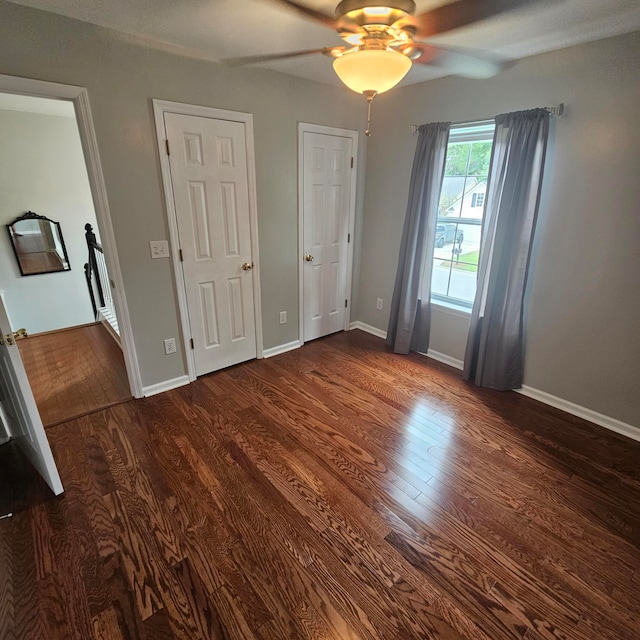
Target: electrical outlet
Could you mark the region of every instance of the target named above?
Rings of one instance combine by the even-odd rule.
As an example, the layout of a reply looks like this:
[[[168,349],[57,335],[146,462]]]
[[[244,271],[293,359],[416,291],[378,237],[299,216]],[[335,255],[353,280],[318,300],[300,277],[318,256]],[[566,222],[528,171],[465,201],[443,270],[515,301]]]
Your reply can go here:
[[[383,308],[383,299],[381,298],[377,298],[376,307],[377,310],[382,310]]]
[[[171,354],[176,353],[176,342],[175,338],[164,339],[164,346],[165,354],[167,355]]]
[[[155,259],[160,258],[164,258],[169,257],[169,250],[168,241],[164,240],[162,241],[150,241],[151,258]]]
[[[284,324],[287,323],[287,311],[281,311],[280,314],[280,324]]]

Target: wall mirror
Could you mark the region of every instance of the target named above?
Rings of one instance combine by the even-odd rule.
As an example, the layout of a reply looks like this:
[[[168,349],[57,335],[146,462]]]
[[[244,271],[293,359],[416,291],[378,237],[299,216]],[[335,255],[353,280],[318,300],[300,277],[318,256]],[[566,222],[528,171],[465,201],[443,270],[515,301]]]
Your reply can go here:
[[[64,271],[70,271],[70,266],[60,224],[48,218],[29,211],[7,226],[20,271],[23,276]]]

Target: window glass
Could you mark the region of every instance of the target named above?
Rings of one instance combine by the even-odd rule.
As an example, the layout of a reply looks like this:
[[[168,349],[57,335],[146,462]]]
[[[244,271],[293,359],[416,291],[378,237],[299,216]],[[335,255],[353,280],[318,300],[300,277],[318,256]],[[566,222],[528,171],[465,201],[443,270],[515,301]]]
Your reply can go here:
[[[448,146],[443,183],[440,195],[437,223],[434,240],[434,253],[431,288],[433,302],[446,301],[460,306],[471,307],[475,296],[482,223],[494,128],[494,123],[478,123],[471,126],[452,127]]]

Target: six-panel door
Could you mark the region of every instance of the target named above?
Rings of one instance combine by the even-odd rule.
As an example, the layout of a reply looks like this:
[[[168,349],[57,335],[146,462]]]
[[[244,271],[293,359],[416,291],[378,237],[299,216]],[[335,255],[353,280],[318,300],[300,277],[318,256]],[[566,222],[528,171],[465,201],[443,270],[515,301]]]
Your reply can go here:
[[[304,132],[303,145],[303,242],[304,280],[303,294],[304,342],[344,329],[346,312],[349,207],[350,203],[352,142],[350,138],[333,135]]]
[[[165,113],[165,122],[170,151],[170,166],[185,285],[190,328],[193,342],[197,376],[251,359],[256,357],[256,331],[255,326],[247,161],[244,123],[205,117]]]

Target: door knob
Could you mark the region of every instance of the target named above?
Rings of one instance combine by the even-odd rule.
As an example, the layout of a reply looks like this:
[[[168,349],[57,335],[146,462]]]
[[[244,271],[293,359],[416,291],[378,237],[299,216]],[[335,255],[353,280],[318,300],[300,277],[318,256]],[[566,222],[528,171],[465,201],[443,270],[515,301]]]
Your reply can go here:
[[[242,268],[244,271],[248,271],[252,270],[253,266],[253,263],[245,262],[244,264],[243,262]]]
[[[304,259],[308,262],[312,262],[314,260],[314,256],[310,255],[312,254],[307,254]]]
[[[0,345],[13,346],[16,339],[25,338],[29,336],[25,328],[21,328],[14,332],[5,334],[4,336],[0,335]]]

